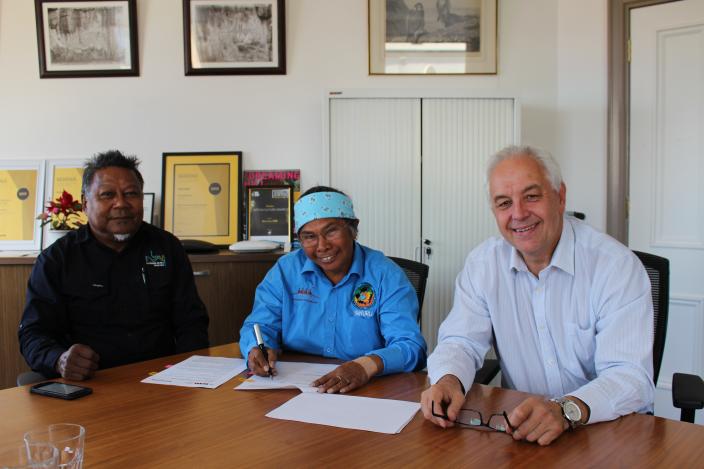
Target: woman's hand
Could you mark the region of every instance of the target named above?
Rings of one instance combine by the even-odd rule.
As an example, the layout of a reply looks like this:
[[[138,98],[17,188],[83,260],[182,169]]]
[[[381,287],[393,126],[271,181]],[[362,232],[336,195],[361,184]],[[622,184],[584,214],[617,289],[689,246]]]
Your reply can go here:
[[[269,376],[269,370],[271,370],[271,375],[276,375],[277,371],[275,365],[278,356],[278,352],[270,348],[267,349],[268,355],[268,360],[265,359],[261,350],[257,347],[253,347],[249,352],[248,357],[248,367],[253,373],[259,376]]]
[[[367,383],[373,376],[379,373],[383,370],[383,363],[381,359],[375,355],[371,355],[358,358],[354,360],[345,363],[313,382],[311,386],[318,387],[318,392],[337,393],[345,393],[351,391],[360,387]]]

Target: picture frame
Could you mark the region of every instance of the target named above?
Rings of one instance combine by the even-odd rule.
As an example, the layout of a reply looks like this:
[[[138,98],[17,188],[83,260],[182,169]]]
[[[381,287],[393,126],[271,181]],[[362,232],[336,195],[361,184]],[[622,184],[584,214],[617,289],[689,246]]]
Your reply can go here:
[[[286,74],[285,7],[285,0],[183,0],[184,61],[185,67],[185,75],[207,75]]]
[[[269,185],[265,186],[246,187],[247,194],[246,198],[247,204],[247,238],[251,240],[265,240],[283,243],[291,243],[293,234],[293,187],[289,185]]]
[[[51,200],[55,200],[62,195],[63,190],[69,192],[75,200],[81,200],[82,194],[82,182],[84,161],[77,159],[46,159],[45,189],[44,191],[45,197],[44,204]],[[50,236],[48,232],[51,228],[47,223],[42,230],[42,247],[45,248],[50,244]],[[87,224],[88,220],[87,215],[82,214],[78,220],[83,224]]]
[[[143,221],[153,225],[154,223],[154,207],[155,193],[151,192],[143,192]]]
[[[248,187],[253,186],[287,185],[293,187],[293,200],[294,206],[301,194],[300,183],[300,169],[272,169],[266,170],[262,169],[260,170],[243,170],[243,186],[246,192]],[[247,240],[247,198],[245,192],[242,199],[243,203],[242,236]],[[296,235],[294,232],[293,236],[295,239]]]
[[[238,151],[215,152],[163,153],[162,166],[162,191],[161,218],[163,228],[179,238],[206,241],[220,247],[225,247],[240,240],[241,225],[240,214],[240,198],[242,183],[242,152]]]
[[[35,10],[38,46],[40,78],[110,77],[139,75],[139,65],[136,0],[35,0]],[[88,40],[90,47],[86,46]]]
[[[368,0],[369,26],[369,75],[432,75],[497,74],[497,0],[420,0]]]
[[[44,210],[44,192],[45,162],[41,160],[0,160],[0,215],[4,221],[0,226],[0,250],[12,250],[37,251],[41,249],[42,236],[41,223],[35,217]]]

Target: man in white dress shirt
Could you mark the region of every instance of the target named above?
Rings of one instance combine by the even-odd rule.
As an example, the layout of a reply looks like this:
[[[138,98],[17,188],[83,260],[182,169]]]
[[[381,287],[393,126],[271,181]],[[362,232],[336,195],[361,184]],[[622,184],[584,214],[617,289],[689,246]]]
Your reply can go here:
[[[626,246],[574,218],[565,216],[566,187],[562,180],[559,167],[551,156],[535,148],[511,146],[492,156],[487,173],[491,208],[502,236],[488,239],[470,253],[457,279],[453,308],[439,330],[438,346],[428,360],[428,372],[431,385],[420,397],[424,416],[441,427],[453,426],[478,369],[491,345],[495,346],[501,365],[503,386],[534,394],[508,413],[514,439],[548,445],[569,428],[613,419],[629,413],[652,411],[654,392],[652,361],[653,311],[649,279],[640,261]],[[432,409],[437,414],[446,409],[446,419],[434,416]]]

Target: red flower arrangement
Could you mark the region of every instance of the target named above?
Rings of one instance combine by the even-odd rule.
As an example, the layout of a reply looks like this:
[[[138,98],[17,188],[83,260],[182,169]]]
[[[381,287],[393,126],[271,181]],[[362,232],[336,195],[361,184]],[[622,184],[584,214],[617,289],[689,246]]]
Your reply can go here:
[[[48,201],[45,210],[37,216],[37,219],[42,220],[41,225],[51,224],[51,228],[55,230],[72,230],[77,229],[83,224],[82,219],[82,205],[80,201],[74,199],[70,193],[64,190],[61,195],[55,200]]]

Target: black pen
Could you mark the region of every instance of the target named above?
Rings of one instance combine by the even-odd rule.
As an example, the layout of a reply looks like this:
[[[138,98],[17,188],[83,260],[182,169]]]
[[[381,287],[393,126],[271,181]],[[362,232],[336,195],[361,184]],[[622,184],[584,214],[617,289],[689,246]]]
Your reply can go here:
[[[254,324],[254,329],[257,343],[258,347],[262,352],[267,363],[268,367],[268,372],[270,379],[273,379],[273,375],[271,367],[268,360],[268,352],[266,347],[264,344],[260,329],[258,324]]]

